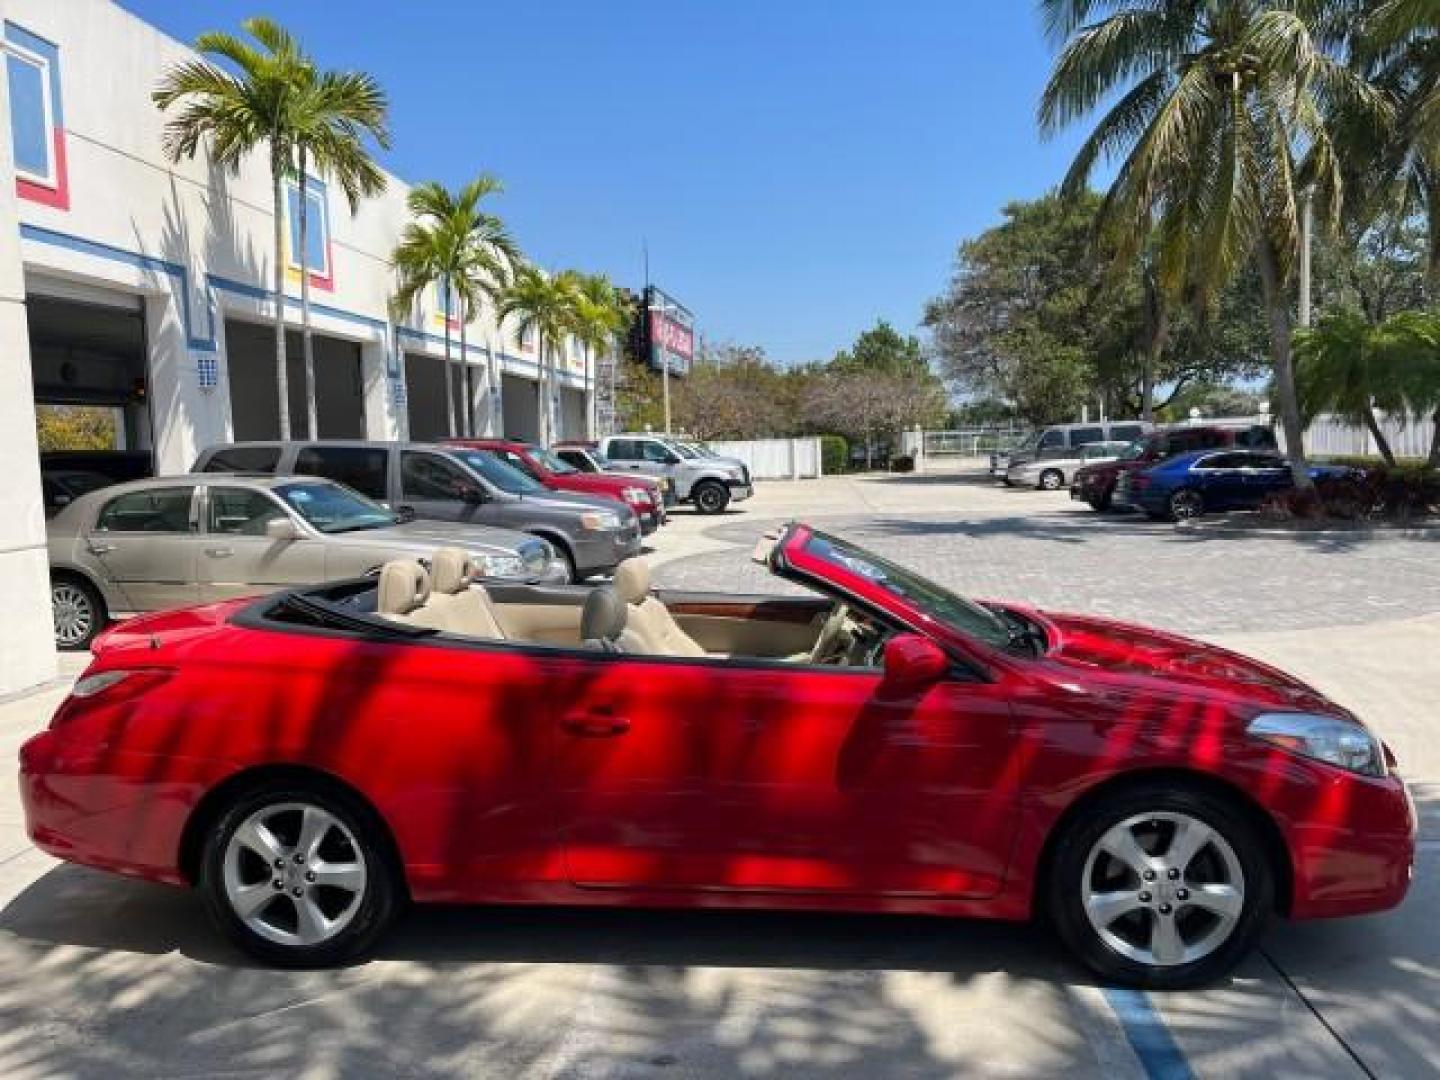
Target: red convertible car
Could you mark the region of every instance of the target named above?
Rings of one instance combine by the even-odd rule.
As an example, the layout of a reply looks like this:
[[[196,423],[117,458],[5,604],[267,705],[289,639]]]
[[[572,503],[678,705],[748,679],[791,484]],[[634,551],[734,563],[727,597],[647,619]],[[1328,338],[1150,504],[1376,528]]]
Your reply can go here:
[[[1219,977],[1243,955],[1272,911],[1303,919],[1381,911],[1402,901],[1412,873],[1416,815],[1387,748],[1351,714],[1294,678],[1239,655],[1168,634],[1105,620],[967,600],[841,539],[796,523],[756,555],[808,595],[655,594],[642,560],[623,563],[613,584],[596,589],[474,585],[462,552],[439,550],[429,566],[395,561],[374,578],[135,619],[107,633],[50,727],[21,748],[22,791],[30,836],[47,852],[77,863],[198,889],[219,925],[243,947],[271,963],[308,966],[339,962],[369,948],[406,901],[821,909],[1023,919],[1045,914],[1079,958],[1107,979],[1172,989]]]

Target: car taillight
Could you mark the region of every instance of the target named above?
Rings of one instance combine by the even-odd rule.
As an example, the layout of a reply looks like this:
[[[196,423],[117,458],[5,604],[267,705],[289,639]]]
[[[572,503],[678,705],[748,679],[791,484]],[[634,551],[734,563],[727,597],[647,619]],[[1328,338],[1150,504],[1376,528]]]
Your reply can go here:
[[[76,681],[69,695],[56,711],[51,722],[52,727],[62,724],[77,712],[87,708],[112,705],[135,697],[169,678],[174,672],[166,668],[143,668],[139,669],[116,669],[86,673]]]

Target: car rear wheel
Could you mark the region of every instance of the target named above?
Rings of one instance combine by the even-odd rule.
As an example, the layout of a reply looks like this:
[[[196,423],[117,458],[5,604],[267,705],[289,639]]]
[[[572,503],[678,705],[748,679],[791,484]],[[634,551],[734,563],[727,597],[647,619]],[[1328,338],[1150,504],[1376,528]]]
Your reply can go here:
[[[287,785],[268,788],[239,799],[227,809],[206,841],[199,884],[209,912],[223,931],[245,951],[268,963],[288,967],[325,967],[346,961],[367,951],[392,921],[401,895],[397,870],[387,856],[374,815],[354,799],[336,792]]]
[[[722,513],[726,508],[730,500],[730,493],[726,486],[716,481],[706,480],[696,485],[693,496],[696,507],[701,513],[710,515]]]
[[[1091,497],[1087,501],[1092,510],[1099,512],[1106,512],[1110,510],[1112,506],[1112,496],[1108,493],[1102,495]]]
[[[79,577],[69,574],[53,576],[51,584],[52,614],[56,647],[68,651],[81,651],[86,649],[106,624],[105,604],[94,587]]]
[[[1205,509],[1203,497],[1200,492],[1190,489],[1181,489],[1171,494],[1167,503],[1167,507],[1171,520],[1179,522],[1191,520],[1202,516]]]
[[[1043,472],[1039,478],[1039,485],[1042,490],[1051,491],[1059,490],[1064,484],[1064,475],[1058,470],[1051,469]]]
[[[1247,952],[1273,903],[1273,873],[1250,821],[1226,801],[1203,792],[1164,786],[1146,786],[1115,796],[1074,823],[1057,843],[1050,882],[1050,909],[1061,938],[1083,962],[1104,978],[1155,989],[1181,989],[1207,984],[1226,974]]]

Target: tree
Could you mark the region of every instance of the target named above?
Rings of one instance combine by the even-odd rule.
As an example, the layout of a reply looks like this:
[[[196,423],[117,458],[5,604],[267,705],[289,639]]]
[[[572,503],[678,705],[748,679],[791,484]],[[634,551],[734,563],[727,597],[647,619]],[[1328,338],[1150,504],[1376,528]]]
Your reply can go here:
[[[200,35],[194,44],[197,51],[234,64],[239,74],[230,74],[205,58],[181,62],[166,73],[151,98],[162,111],[182,104],[182,111],[166,125],[162,149],[171,162],[194,158],[203,143],[208,143],[211,162],[236,174],[245,155],[264,147],[268,152],[272,192],[275,355],[280,437],[288,440],[291,435],[285,341],[283,211],[283,181],[295,168],[296,133],[295,114],[301,86],[311,77],[309,63],[290,34],[268,18],[248,18],[241,27],[261,48],[225,32],[211,32]]]
[[[1340,310],[1323,318],[1315,328],[1298,332],[1296,340],[1296,379],[1302,414],[1307,422],[1322,412],[1333,412],[1348,421],[1366,427],[1387,463],[1394,464],[1394,455],[1376,417],[1376,405],[1388,412],[1402,412],[1406,404],[1399,371],[1394,369],[1395,349],[1384,347],[1383,332],[1356,309]]]
[[[1343,184],[1332,119],[1341,111],[1386,125],[1390,112],[1379,92],[1333,54],[1323,0],[1172,0],[1039,0],[1051,36],[1064,43],[1039,107],[1041,130],[1055,133],[1107,104],[1109,108],[1083,144],[1064,183],[1067,191],[1083,190],[1101,157],[1123,159],[1101,209],[1102,231],[1122,258],[1134,257],[1155,233],[1160,280],[1175,293],[1185,287],[1202,297],[1214,295],[1251,259],[1260,276],[1281,416],[1297,488],[1312,487],[1303,452],[1303,430],[1293,368],[1290,284],[1298,256],[1300,191],[1310,190],[1323,223],[1335,223],[1343,205]]]
[[[346,197],[352,216],[358,209],[360,199],[380,194],[386,187],[386,177],[371,158],[366,145],[367,136],[384,149],[389,147],[386,98],[378,83],[367,73],[320,71],[307,59],[298,70],[299,83],[293,96],[292,120],[297,158],[298,263],[300,267],[303,353],[306,385],[308,437],[318,437],[308,257],[308,196],[309,169],[313,167],[319,175],[333,177]]]
[[[875,326],[862,332],[850,349],[837,353],[830,366],[835,371],[860,371],[881,372],[898,375],[928,372],[929,368],[923,354],[920,340],[914,336],[902,336],[884,319],[876,321]]]
[[[522,257],[501,218],[480,209],[484,199],[503,190],[499,180],[485,173],[453,193],[437,182],[424,183],[411,190],[406,203],[412,217],[393,255],[398,280],[391,311],[398,318],[406,317],[425,288],[438,287],[445,324],[444,335],[446,404],[450,436],[474,434],[473,398],[467,356],[467,326],[484,298],[497,305]],[[464,412],[457,415],[452,376],[450,316],[454,315],[459,325]]]
[[[527,265],[519,269],[510,285],[499,294],[497,309],[500,321],[515,319],[517,342],[533,332],[537,337],[540,378],[537,411],[538,436],[542,444],[547,445],[554,441],[554,409],[553,405],[554,361],[573,325],[577,285],[573,273],[548,276],[535,267]]]
[[[615,348],[618,335],[628,322],[628,311],[614,285],[602,274],[580,274],[575,277],[576,295],[574,301],[572,331],[585,350],[585,380],[590,395],[586,420],[587,438],[596,436],[595,402],[598,394],[595,382],[596,364],[599,358]]]

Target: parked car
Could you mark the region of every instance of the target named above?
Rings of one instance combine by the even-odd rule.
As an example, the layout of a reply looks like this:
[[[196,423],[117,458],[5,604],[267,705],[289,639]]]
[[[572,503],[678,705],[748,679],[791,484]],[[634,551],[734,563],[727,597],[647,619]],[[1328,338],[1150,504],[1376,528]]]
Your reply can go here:
[[[1114,496],[1117,505],[1131,505],[1157,520],[1181,521],[1196,518],[1208,512],[1258,508],[1268,495],[1293,488],[1294,480],[1290,463],[1278,455],[1251,451],[1213,450],[1179,455],[1143,470],[1125,472],[1120,479]],[[1346,476],[1355,470],[1331,466],[1313,466],[1308,470],[1313,478]]]
[[[1088,423],[1051,425],[1034,430],[1021,442],[1009,450],[997,450],[990,455],[990,472],[992,476],[1005,477],[1011,466],[1039,460],[1073,458],[1079,449],[1092,443],[1103,442],[1132,442],[1152,430],[1153,425],[1142,421],[1108,421]]]
[[[576,581],[608,572],[641,550],[639,518],[627,507],[610,500],[549,491],[543,485],[487,453],[460,447],[427,444],[354,441],[244,442],[209,448],[196,460],[194,472],[257,472],[279,475],[323,476],[345,484],[367,496],[394,508],[403,517],[491,525],[531,533],[549,541]]]
[[[1039,488],[1043,490],[1058,491],[1065,487],[1067,478],[1084,465],[1116,460],[1132,443],[1107,441],[1085,445],[1067,456],[1012,464],[1006,473],[1005,480],[1006,485]]]
[[[139,613],[366,574],[394,558],[426,558],[438,546],[457,543],[475,559],[486,578],[536,583],[565,581],[565,569],[546,542],[522,533],[485,526],[431,521],[398,523],[393,512],[338,484],[317,478],[223,477],[211,474],[141,480],[107,487],[76,498],[49,522],[47,529],[55,640],[61,649],[84,649],[109,620]]]
[[[618,501],[630,507],[638,517],[644,534],[652,533],[667,520],[661,486],[669,481],[633,475],[583,472],[551,450],[516,440],[488,439],[446,439],[447,445],[462,446],[488,453],[524,473],[551,490],[566,491]]]
[[[597,441],[567,441],[554,444],[551,449],[556,455],[582,473],[603,473],[614,476],[634,476],[634,471],[612,469],[600,454]],[[668,509],[678,504],[673,482],[666,476],[653,477],[661,488],[664,507]]]
[[[1073,953],[1104,980],[1167,990],[1210,983],[1243,959],[1274,911],[1301,920],[1389,910],[1407,895],[1416,856],[1416,815],[1391,753],[1357,717],[1290,675],[1216,646],[1098,617],[1056,614],[1015,603],[976,604],[839,538],[793,523],[763,558],[802,596],[654,595],[642,560],[624,564],[613,588],[472,587],[463,553],[435,552],[431,574],[414,562],[387,563],[380,577],[143,618],[111,630],[47,729],[21,746],[19,782],[29,836],[40,849],[67,861],[197,890],[222,931],[263,961],[297,967],[341,963],[373,947],[406,901],[812,909],[1022,919],[1044,912]]]
[[[670,479],[679,502],[692,504],[703,514],[719,514],[732,503],[746,500],[754,494],[749,468],[738,459],[711,455],[698,446],[649,434],[626,434],[606,437],[598,441],[597,447],[608,467]]]
[[[1096,511],[1106,511],[1112,507],[1116,485],[1124,473],[1145,469],[1176,455],[1202,450],[1230,447],[1268,452],[1278,451],[1278,446],[1273,429],[1266,424],[1249,421],[1231,423],[1214,423],[1202,425],[1180,425],[1159,429],[1140,440],[1114,461],[1087,465],[1076,471],[1072,479],[1070,498],[1086,502]]]

